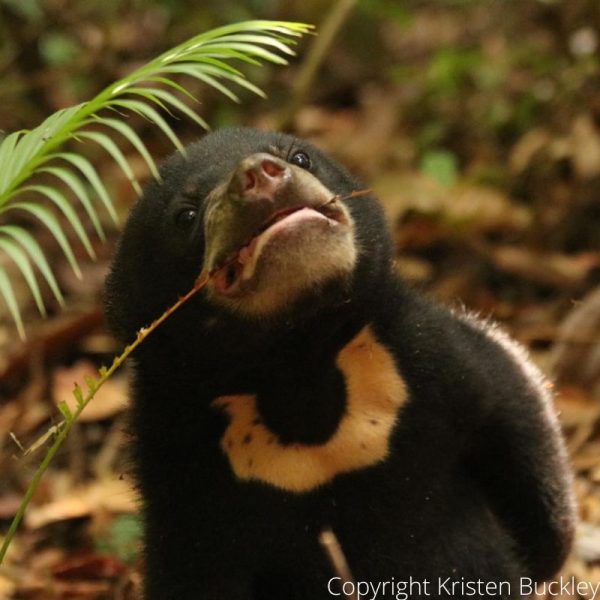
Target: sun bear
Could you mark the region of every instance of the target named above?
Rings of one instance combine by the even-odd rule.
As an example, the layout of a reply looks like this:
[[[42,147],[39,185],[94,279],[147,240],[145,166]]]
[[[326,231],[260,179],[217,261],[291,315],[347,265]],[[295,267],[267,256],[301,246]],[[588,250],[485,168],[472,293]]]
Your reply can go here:
[[[126,342],[192,287],[201,271],[213,273],[208,284],[160,327],[134,352],[131,421],[136,472],[143,501],[146,600],[317,600],[344,597],[340,579],[318,541],[324,529],[334,532],[356,583],[389,583],[385,597],[394,598],[400,582],[410,579],[432,584],[410,597],[449,597],[437,582],[457,581],[452,597],[492,597],[463,585],[480,580],[500,589],[496,597],[518,598],[520,577],[544,580],[557,574],[569,550],[574,529],[574,502],[566,454],[546,383],[519,346],[492,324],[437,305],[403,283],[393,271],[394,247],[379,203],[343,167],[309,143],[285,134],[242,128],[213,132],[168,160],[130,213],[105,289],[108,326]]]

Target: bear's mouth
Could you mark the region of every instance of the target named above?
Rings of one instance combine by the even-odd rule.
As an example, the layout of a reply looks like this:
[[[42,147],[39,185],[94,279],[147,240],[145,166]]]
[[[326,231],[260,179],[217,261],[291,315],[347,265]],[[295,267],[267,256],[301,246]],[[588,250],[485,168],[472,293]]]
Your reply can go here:
[[[246,286],[252,279],[263,251],[273,240],[297,233],[302,233],[303,229],[309,229],[313,227],[324,227],[334,229],[349,227],[351,223],[348,213],[336,196],[321,204],[313,206],[303,205],[278,210],[272,213],[269,218],[260,225],[250,240],[225,260],[223,265],[214,271],[213,282],[215,291],[221,295],[232,297],[236,296],[243,292]]]

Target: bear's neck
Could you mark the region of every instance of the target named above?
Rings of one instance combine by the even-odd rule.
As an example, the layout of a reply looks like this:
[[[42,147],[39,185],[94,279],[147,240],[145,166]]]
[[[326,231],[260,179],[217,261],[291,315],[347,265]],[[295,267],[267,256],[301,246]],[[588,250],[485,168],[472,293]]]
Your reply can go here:
[[[252,331],[239,327],[228,330],[215,331],[212,335],[183,342],[181,334],[170,336],[157,335],[152,341],[156,346],[145,355],[152,362],[160,355],[160,364],[145,364],[143,356],[139,366],[147,373],[160,373],[171,380],[173,389],[181,389],[184,397],[189,395],[189,390],[198,390],[202,397],[196,399],[208,408],[216,399],[224,396],[249,395],[256,397],[257,416],[282,443],[322,444],[334,435],[347,409],[346,380],[337,363],[340,352],[365,328],[381,320],[382,311],[377,310],[375,301],[366,306],[369,310],[364,310],[366,304],[339,306],[329,313],[298,324],[283,324],[281,328],[271,331]]]

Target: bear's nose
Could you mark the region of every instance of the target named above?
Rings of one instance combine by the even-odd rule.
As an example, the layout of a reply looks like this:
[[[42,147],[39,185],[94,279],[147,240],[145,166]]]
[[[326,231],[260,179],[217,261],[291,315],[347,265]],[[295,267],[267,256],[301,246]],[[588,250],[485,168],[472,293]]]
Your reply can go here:
[[[263,199],[274,200],[277,192],[282,185],[289,180],[291,172],[287,164],[283,161],[269,154],[263,153],[257,153],[243,160],[236,170],[233,183],[237,193],[242,199],[251,201]]]

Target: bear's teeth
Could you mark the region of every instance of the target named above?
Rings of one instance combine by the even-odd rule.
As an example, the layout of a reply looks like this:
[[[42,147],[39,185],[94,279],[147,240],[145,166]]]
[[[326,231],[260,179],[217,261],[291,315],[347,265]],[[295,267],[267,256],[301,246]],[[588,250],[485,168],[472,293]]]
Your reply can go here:
[[[250,259],[251,258],[251,254],[249,246],[244,246],[239,252],[238,257],[238,261],[243,264],[247,263]]]

